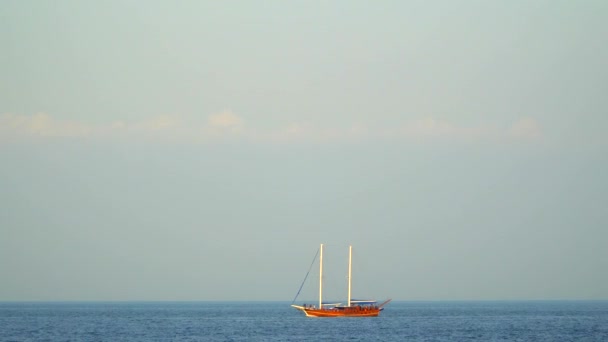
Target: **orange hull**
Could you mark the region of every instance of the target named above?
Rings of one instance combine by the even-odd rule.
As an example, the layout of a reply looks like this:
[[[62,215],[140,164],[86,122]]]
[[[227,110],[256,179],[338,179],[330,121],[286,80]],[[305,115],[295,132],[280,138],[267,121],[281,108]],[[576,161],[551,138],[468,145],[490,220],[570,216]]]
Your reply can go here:
[[[318,309],[301,308],[307,317],[377,317],[382,309],[374,308],[349,307],[347,308]]]

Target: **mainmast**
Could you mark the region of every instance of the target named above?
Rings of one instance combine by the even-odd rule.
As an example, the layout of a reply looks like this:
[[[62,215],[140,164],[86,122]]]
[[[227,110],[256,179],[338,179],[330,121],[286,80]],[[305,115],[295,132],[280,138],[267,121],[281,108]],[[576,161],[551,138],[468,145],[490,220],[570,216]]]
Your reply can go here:
[[[349,255],[348,274],[348,293],[347,306],[350,307],[351,305],[351,288],[352,260],[352,246],[353,245],[349,246]]]
[[[322,287],[323,267],[323,244],[321,244],[320,247],[320,265],[319,284],[319,309],[322,309]]]

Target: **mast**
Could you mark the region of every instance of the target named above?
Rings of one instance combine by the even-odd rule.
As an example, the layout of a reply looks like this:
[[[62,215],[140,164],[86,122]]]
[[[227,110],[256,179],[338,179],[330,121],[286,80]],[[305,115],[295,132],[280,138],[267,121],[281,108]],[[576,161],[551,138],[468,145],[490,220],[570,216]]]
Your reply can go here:
[[[347,306],[350,307],[351,305],[351,288],[352,260],[352,246],[353,245],[349,246],[349,255],[348,274],[348,293]]]
[[[320,266],[319,285],[319,309],[322,309],[322,287],[323,267],[323,244],[321,244],[320,247]]]

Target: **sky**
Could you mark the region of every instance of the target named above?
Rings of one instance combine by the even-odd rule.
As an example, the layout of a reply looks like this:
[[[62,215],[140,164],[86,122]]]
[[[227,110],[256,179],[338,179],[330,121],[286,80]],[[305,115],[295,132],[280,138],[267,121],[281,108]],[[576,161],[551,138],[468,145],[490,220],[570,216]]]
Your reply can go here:
[[[608,179],[608,3],[604,1],[322,1],[5,1],[0,6],[0,301],[111,300],[292,300],[321,242],[326,244],[326,279],[328,299],[345,299],[348,244],[354,246],[353,297],[427,300],[608,299]],[[317,281],[313,270],[301,297],[314,299]]]

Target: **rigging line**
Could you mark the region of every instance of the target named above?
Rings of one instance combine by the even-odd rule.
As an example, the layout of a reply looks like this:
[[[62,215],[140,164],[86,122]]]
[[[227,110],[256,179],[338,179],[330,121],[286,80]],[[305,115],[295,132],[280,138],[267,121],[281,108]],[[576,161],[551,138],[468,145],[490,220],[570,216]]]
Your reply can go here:
[[[296,300],[300,293],[309,274],[319,253],[319,250],[321,249],[318,249],[312,261],[308,271],[298,291],[291,304],[293,304]]]

